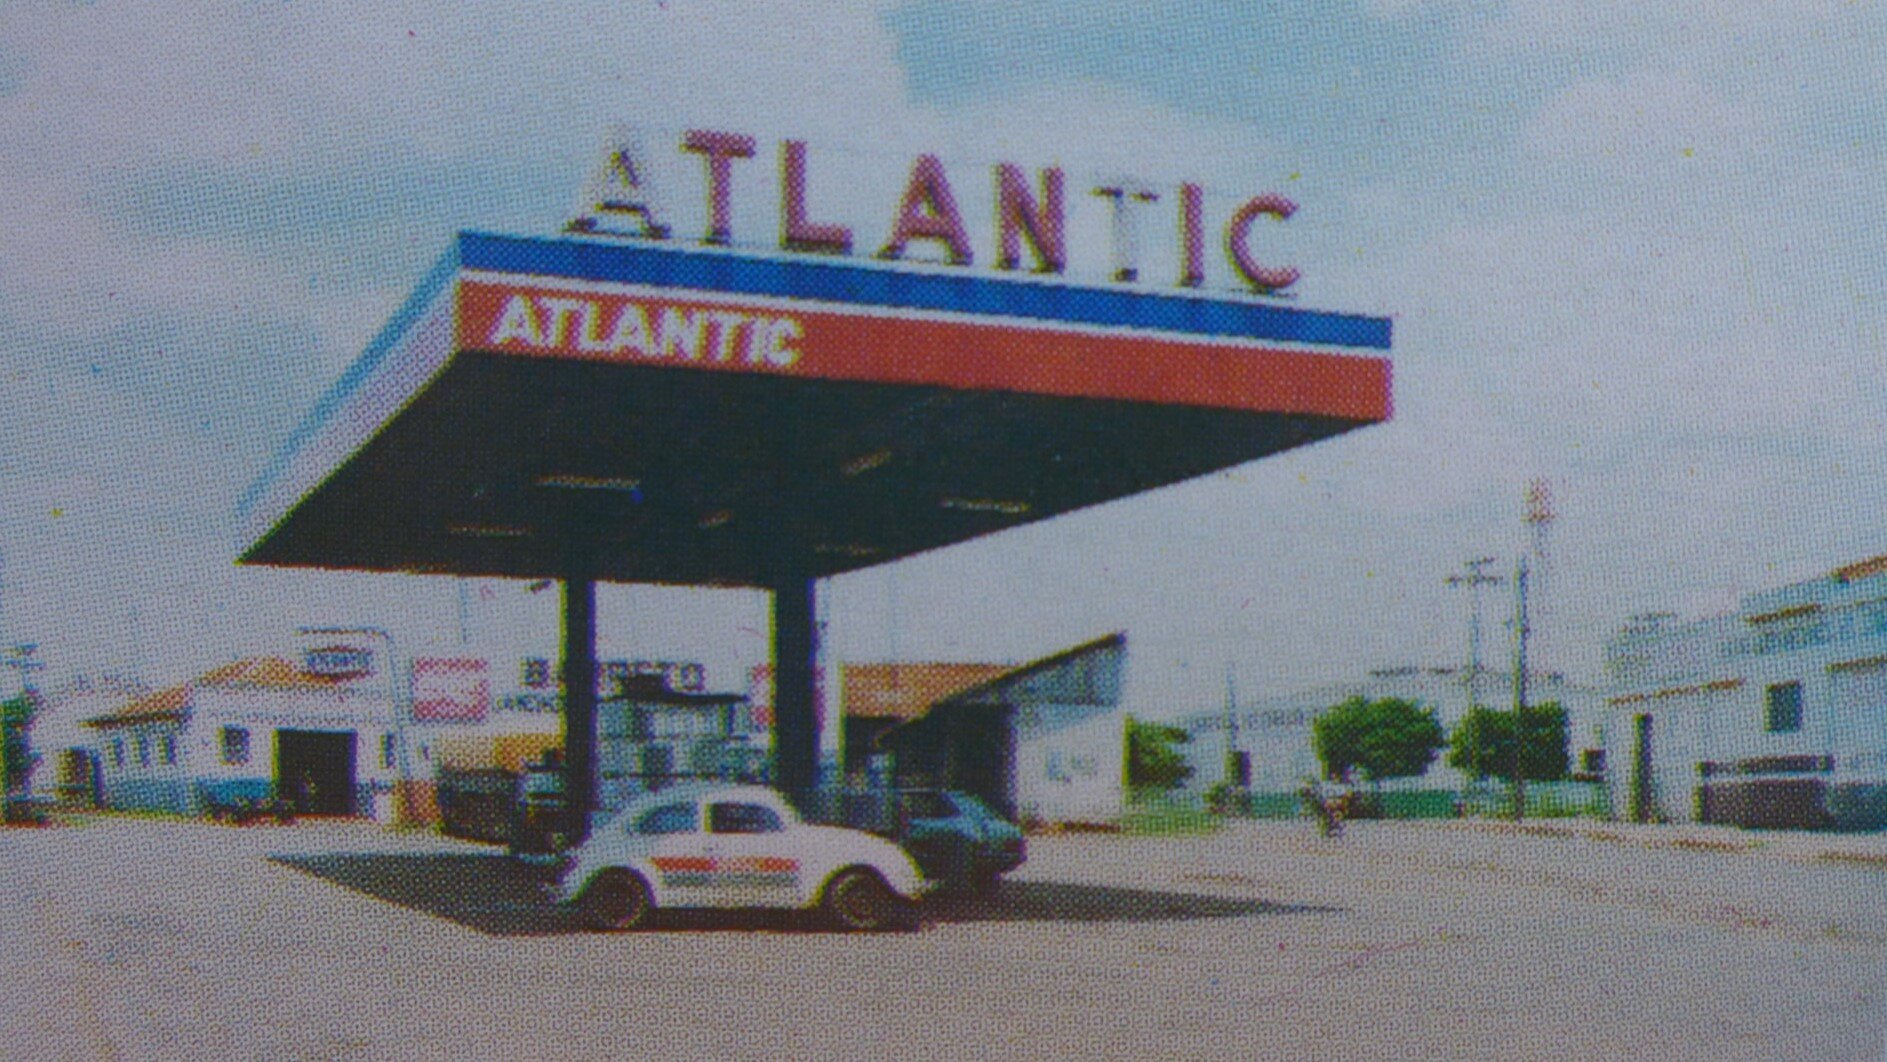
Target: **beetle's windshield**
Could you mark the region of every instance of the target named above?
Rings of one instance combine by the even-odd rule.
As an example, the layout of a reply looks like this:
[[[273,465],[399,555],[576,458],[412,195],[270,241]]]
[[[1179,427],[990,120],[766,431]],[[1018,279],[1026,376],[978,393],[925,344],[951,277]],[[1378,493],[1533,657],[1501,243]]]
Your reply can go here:
[[[659,806],[645,813],[637,819],[634,825],[634,832],[646,835],[661,835],[694,832],[697,827],[696,805],[692,803],[676,803]]]

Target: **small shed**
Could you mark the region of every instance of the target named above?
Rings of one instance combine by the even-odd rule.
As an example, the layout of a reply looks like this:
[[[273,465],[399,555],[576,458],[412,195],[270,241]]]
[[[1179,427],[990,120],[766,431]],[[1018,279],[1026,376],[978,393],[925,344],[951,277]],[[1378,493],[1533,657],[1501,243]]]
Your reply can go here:
[[[1115,633],[1021,666],[938,701],[924,717],[889,730],[879,741],[893,753],[895,784],[907,787],[936,786],[970,791],[1012,819],[1049,822],[1107,822],[1121,817],[1125,796],[1125,716],[1122,708],[1127,656],[1126,634]]]

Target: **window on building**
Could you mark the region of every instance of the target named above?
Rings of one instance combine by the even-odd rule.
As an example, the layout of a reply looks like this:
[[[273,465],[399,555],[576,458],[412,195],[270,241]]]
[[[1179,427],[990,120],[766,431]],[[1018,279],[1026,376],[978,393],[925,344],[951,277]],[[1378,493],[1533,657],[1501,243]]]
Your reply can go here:
[[[177,749],[175,735],[165,734],[159,738],[159,752],[160,762],[166,765],[174,765],[177,761]]]
[[[121,737],[113,741],[111,749],[112,766],[121,770],[125,765],[126,759],[124,742]]]
[[[392,733],[382,735],[381,751],[382,767],[389,770],[395,767],[397,750],[396,735]]]
[[[224,764],[239,765],[248,763],[250,756],[250,734],[246,728],[234,726],[224,726],[221,730],[221,759]]]
[[[1802,685],[1800,681],[1769,685],[1766,691],[1766,705],[1765,730],[1771,733],[1789,733],[1801,731],[1803,718]]]
[[[133,737],[138,765],[147,768],[150,764],[150,744],[149,735],[140,732]]]
[[[521,676],[523,685],[531,690],[548,688],[552,683],[549,659],[536,657],[523,659]]]
[[[664,745],[645,745],[641,751],[641,764],[644,783],[651,789],[659,789],[673,780],[675,773],[675,762],[674,749]]]

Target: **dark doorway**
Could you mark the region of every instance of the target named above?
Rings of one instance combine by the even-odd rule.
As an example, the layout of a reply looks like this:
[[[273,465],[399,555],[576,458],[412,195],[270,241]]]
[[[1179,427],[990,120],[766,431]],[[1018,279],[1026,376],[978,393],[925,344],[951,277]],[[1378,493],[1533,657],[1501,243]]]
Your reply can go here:
[[[86,808],[100,807],[101,779],[101,763],[94,754],[84,749],[72,748],[64,751],[60,764],[58,791],[60,799],[69,805]]]
[[[952,735],[947,786],[974,794],[1003,815],[1013,820],[1018,809],[1015,775],[1016,738],[1013,711],[999,706],[980,707],[959,712],[956,717],[958,725]]]
[[[351,731],[315,731],[280,729],[275,732],[276,794],[298,815],[353,815],[356,811],[355,733]]]
[[[1635,735],[1630,786],[1630,821],[1643,823],[1652,821],[1655,808],[1654,793],[1652,739],[1653,733],[1653,716],[1639,714],[1635,719]]]

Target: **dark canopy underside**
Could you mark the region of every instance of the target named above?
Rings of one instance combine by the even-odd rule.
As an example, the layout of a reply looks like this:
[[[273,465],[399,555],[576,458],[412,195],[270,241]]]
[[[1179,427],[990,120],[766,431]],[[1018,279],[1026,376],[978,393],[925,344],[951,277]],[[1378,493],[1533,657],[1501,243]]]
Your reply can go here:
[[[762,586],[860,568],[1212,472],[1361,426],[1370,421],[1121,401],[510,357],[463,350],[403,409],[247,550],[244,563],[522,577],[560,577],[576,564],[607,581]]]

